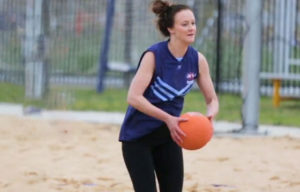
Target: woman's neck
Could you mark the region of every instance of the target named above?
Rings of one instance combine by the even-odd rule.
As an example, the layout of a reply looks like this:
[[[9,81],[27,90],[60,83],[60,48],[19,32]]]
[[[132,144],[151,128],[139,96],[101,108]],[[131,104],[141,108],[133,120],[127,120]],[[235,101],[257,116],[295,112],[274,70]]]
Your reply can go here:
[[[170,39],[168,43],[168,47],[170,52],[171,52],[174,57],[179,58],[184,56],[188,48],[188,45],[182,43],[178,41],[172,40]]]

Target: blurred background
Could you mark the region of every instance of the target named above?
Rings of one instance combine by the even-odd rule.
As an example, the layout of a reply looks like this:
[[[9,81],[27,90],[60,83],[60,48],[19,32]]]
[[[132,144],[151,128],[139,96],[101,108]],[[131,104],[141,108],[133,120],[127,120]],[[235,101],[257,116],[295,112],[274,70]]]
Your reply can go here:
[[[17,103],[26,106],[47,109],[112,111],[125,112],[127,88],[134,73],[142,52],[153,43],[164,40],[156,28],[154,15],[150,10],[150,0],[22,0],[0,0],[0,102],[7,103]],[[259,84],[260,104],[260,122],[267,124],[295,126],[300,127],[300,123],[297,119],[300,113],[300,46],[299,42],[300,34],[300,0],[261,0],[261,13],[256,19],[261,25],[260,64]],[[187,4],[194,10],[197,23],[197,39],[193,46],[205,55],[209,63],[211,75],[220,100],[220,113],[217,119],[238,122],[242,121],[241,109],[244,101],[241,95],[243,90],[243,58],[244,42],[251,23],[246,23],[245,14],[247,8],[245,0],[176,0],[176,2]],[[188,96],[184,111],[205,111],[204,99],[196,88]]]

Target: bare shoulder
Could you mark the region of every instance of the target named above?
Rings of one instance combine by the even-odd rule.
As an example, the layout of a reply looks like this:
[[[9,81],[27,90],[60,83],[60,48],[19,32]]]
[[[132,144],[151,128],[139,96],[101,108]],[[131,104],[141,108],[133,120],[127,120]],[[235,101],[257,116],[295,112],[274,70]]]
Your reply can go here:
[[[153,52],[149,51],[147,51],[144,55],[142,59],[142,63],[144,60],[153,60],[154,61],[155,56]]]
[[[153,52],[149,51],[144,54],[140,64],[139,71],[140,71],[144,69],[150,71],[148,70],[152,71],[154,69],[155,65],[155,56]]]
[[[203,62],[207,63],[205,56],[200,52],[198,50],[198,57],[199,63],[203,63]]]
[[[199,71],[202,75],[202,73],[206,73],[209,69],[208,63],[204,55],[200,52],[198,52],[198,61]]]

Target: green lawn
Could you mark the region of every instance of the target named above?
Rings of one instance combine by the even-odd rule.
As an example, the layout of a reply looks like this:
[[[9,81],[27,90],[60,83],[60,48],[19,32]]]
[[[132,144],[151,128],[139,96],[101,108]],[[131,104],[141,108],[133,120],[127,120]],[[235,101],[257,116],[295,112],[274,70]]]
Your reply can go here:
[[[125,112],[127,107],[126,98],[127,90],[110,89],[99,95],[95,90],[89,89],[80,89],[52,88],[48,95],[42,101],[24,100],[24,87],[8,84],[0,83],[0,102],[19,103],[26,105],[32,105],[44,108],[53,109],[82,110],[111,111]],[[300,100],[289,100],[281,102],[281,106],[275,109],[272,105],[272,98],[268,97],[262,97],[260,103],[260,123],[262,124],[283,125],[300,127],[299,115],[300,113]],[[219,94],[220,107],[220,111],[216,119],[219,120],[223,120],[233,122],[241,122],[241,112],[242,100],[239,95],[227,94]],[[205,105],[203,97],[199,91],[193,91],[187,95],[185,101],[184,112],[191,111],[199,111],[205,114]]]

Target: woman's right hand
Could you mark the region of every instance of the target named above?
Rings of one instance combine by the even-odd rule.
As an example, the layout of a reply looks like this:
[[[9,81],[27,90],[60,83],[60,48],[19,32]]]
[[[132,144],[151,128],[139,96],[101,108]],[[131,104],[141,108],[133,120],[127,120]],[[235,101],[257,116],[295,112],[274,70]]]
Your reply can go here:
[[[187,135],[180,129],[179,124],[181,122],[187,121],[189,119],[179,117],[171,116],[165,121],[165,122],[170,132],[171,137],[175,143],[176,142],[179,145],[183,142],[182,137],[184,137]]]

